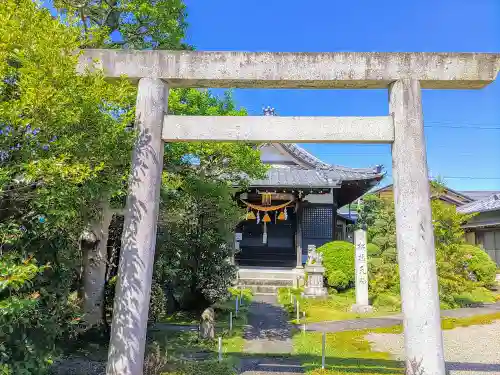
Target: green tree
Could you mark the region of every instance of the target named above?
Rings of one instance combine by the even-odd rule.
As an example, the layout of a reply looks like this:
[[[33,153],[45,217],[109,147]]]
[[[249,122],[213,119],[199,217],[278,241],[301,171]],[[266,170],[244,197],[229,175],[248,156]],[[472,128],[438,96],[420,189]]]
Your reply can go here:
[[[183,42],[187,25],[185,20],[186,16],[183,0],[156,0],[152,2],[148,0],[53,0],[53,4],[64,18],[70,17],[71,21],[78,24],[87,41],[85,46],[95,48],[150,49],[162,49],[175,50],[191,48]],[[83,281],[82,296],[86,321],[89,326],[95,326],[102,322],[104,314],[104,298],[106,286],[106,279],[110,280],[109,263],[117,259],[118,251],[114,251],[108,254],[107,248],[109,223],[113,215],[112,204],[123,205],[125,199],[113,199],[109,194],[100,197],[99,214],[97,219],[89,221],[81,235],[81,245],[83,261]],[[129,160],[126,158],[122,160],[124,172],[126,171]],[[135,102],[135,98],[131,98],[129,103],[132,108]]]
[[[124,160],[128,160],[134,136],[127,128],[131,121],[133,90],[127,82],[107,83],[100,73],[76,75],[76,66],[78,57],[75,51],[87,42],[79,27],[64,25],[30,0],[5,0],[0,3],[0,249],[0,284],[0,301],[2,308],[0,331],[0,357],[5,365],[16,373],[40,373],[40,367],[54,352],[54,345],[73,330],[78,304],[76,295],[80,278],[78,270],[81,262],[79,238],[86,225],[100,215],[99,204],[102,196],[118,194],[122,191],[124,178]],[[5,281],[11,279],[13,272],[21,275],[22,284],[15,287]]]
[[[431,181],[431,192],[433,197],[431,204],[435,243],[437,268],[440,298],[445,307],[454,307],[461,303],[464,293],[470,295],[476,288],[488,285],[492,278],[491,263],[482,255],[464,245],[465,239],[462,225],[474,216],[458,213],[456,207],[438,199],[445,191],[446,187],[440,181]],[[366,213],[364,217],[368,219],[371,225],[368,229],[368,239],[379,247],[381,251],[380,257],[370,259],[370,291],[375,297],[380,296],[386,299],[387,295],[399,294],[399,275],[397,261],[395,216],[393,203],[373,196],[368,196],[364,198],[369,204],[365,206]]]
[[[183,41],[186,27],[185,16],[185,6],[182,1],[159,0],[153,3],[144,0],[104,1],[55,0],[54,5],[65,14],[74,14],[78,17],[86,32],[98,30],[100,35],[108,36],[94,42],[92,47],[147,49],[191,49]],[[216,206],[220,209],[220,215],[229,219],[225,207],[233,205],[230,187],[235,184],[244,185],[248,177],[262,175],[263,167],[260,162],[258,153],[252,145],[237,143],[171,143],[165,148],[164,168],[172,179],[186,179],[192,173],[194,161],[196,165],[197,184],[211,186],[222,194],[221,189],[225,189],[224,202],[218,201]],[[229,92],[222,98],[214,97],[210,92],[191,89],[170,89],[169,102],[169,113],[180,115],[247,115],[244,110],[236,108]],[[89,248],[98,252],[99,235],[102,231],[102,222],[90,225]],[[93,264],[84,275],[100,275],[106,267],[104,260]],[[92,286],[85,296],[92,295],[103,288],[101,283],[92,280],[84,285]],[[211,200],[210,194],[202,193],[198,190],[192,190],[190,194],[195,202],[205,199]],[[87,301],[90,310],[97,311],[91,305],[98,304],[99,299]],[[226,285],[231,276],[230,271],[224,279],[220,279],[220,285]],[[113,272],[107,272],[108,283],[114,277]],[[107,261],[116,264],[118,256]],[[184,197],[183,201],[187,203],[190,197]],[[164,215],[176,215],[169,211]],[[215,274],[207,277],[215,280]],[[162,248],[160,237],[158,248]],[[173,242],[173,235],[169,237]]]
[[[83,29],[87,34],[95,29],[102,30],[107,37],[92,46],[98,47],[136,49],[158,49],[175,50],[191,48],[183,42],[186,28],[186,7],[183,0],[53,0],[54,5],[58,10],[67,15],[74,16],[79,19]]]
[[[244,188],[249,178],[262,178],[266,169],[260,161],[260,154],[253,145],[243,143],[193,142],[193,143],[170,143],[165,147],[164,173],[155,269],[155,281],[166,286],[170,308],[176,308],[200,310],[225,296],[235,276],[235,268],[228,261],[232,253],[232,233],[238,221],[242,219],[243,212],[232,198],[237,186]],[[193,89],[179,89],[171,93],[169,104],[169,114],[234,116],[247,115],[245,110],[236,108],[229,91],[222,99],[214,96],[208,91],[201,91]]]
[[[441,301],[452,306],[455,304],[455,295],[474,289],[477,285],[474,279],[470,278],[469,271],[467,267],[466,255],[461,245],[465,243],[464,232],[461,226],[463,224],[474,215],[465,215],[456,211],[456,207],[448,204],[438,199],[434,199],[431,204],[435,241],[437,269]]]

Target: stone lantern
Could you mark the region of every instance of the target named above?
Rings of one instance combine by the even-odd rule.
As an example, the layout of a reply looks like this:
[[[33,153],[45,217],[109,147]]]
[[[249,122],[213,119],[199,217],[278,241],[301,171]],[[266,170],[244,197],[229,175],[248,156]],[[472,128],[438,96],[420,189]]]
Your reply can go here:
[[[312,298],[325,297],[328,295],[327,289],[324,285],[324,275],[325,269],[322,264],[322,254],[317,252],[315,245],[308,245],[308,257],[307,262],[305,266],[305,272],[307,276],[306,286],[304,292],[304,297],[308,298]]]

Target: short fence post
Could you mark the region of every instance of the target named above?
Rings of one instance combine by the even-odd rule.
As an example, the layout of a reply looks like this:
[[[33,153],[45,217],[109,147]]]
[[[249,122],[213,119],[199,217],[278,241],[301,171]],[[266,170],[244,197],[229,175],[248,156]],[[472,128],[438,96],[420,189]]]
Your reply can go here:
[[[230,333],[232,333],[233,325],[233,318],[232,311],[230,311],[230,318],[229,327]]]
[[[297,323],[300,323],[300,307],[298,299],[296,302],[296,311],[297,319]]]
[[[307,333],[306,332],[306,324],[304,321],[303,326],[303,334]]]
[[[326,334],[327,333],[323,332],[322,341],[322,369],[325,369],[325,365],[326,345]]]
[[[218,361],[221,362],[222,362],[222,337],[219,337],[218,340]]]

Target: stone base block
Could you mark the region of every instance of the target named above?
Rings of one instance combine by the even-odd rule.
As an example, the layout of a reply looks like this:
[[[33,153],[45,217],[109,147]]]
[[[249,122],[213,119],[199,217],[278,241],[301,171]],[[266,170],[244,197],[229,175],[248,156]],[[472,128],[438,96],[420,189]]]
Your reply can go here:
[[[373,312],[373,306],[367,305],[363,305],[355,304],[351,306],[351,311],[356,313],[360,313],[360,314]]]
[[[327,288],[323,287],[306,287],[303,294],[305,298],[324,298],[328,296],[328,293]]]

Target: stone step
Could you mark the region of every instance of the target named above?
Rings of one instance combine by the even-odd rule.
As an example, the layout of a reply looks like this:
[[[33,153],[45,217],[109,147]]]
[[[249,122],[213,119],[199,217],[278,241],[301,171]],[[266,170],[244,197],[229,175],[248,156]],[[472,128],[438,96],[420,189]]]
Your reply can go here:
[[[247,285],[280,286],[293,286],[294,282],[294,279],[279,279],[257,278],[240,278],[238,281],[238,285]]]
[[[283,287],[284,286],[266,285],[241,285],[241,287],[252,290],[252,292],[256,295],[274,295],[277,293],[278,289]]]
[[[241,267],[238,271],[238,275],[239,279],[269,279],[292,280],[296,280],[298,276],[303,276],[303,274],[290,267],[286,268],[275,268],[253,267],[245,268]]]
[[[257,267],[261,266],[272,267],[286,267],[293,268],[296,264],[296,259],[264,259],[260,258],[256,259],[241,259],[235,258],[237,264],[246,267]]]

